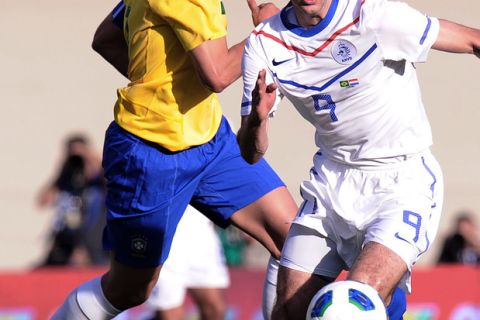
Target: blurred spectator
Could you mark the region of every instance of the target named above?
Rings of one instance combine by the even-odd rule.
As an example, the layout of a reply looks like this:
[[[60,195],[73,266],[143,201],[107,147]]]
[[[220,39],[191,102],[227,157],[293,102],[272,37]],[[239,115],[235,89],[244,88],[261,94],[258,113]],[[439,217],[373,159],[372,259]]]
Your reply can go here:
[[[445,239],[438,261],[438,263],[450,263],[473,264],[480,264],[480,236],[479,231],[475,224],[475,219],[473,213],[467,211],[463,211],[458,214],[454,232]]]
[[[245,265],[247,247],[253,242],[253,238],[252,238],[241,230],[233,226],[228,226],[230,227],[224,229],[218,227],[216,228],[222,245],[225,256],[226,262],[228,266],[234,266],[236,267]]]
[[[74,134],[66,138],[64,154],[59,168],[53,179],[39,193],[37,203],[39,207],[55,206],[55,215],[51,232],[51,246],[41,266],[60,265],[72,264],[75,257],[82,257],[81,252],[85,252],[87,261],[76,261],[81,264],[102,264],[108,262],[101,246],[101,238],[103,227],[105,223],[104,190],[104,184],[100,157],[91,147],[87,138],[82,134]]]

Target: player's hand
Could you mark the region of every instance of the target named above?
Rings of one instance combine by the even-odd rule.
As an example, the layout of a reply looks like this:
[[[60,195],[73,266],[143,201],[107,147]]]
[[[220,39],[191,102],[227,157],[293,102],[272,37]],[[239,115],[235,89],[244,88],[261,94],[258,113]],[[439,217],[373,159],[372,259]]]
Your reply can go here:
[[[270,112],[274,105],[276,98],[276,94],[277,84],[273,83],[266,85],[266,72],[263,68],[259,73],[256,83],[256,85],[252,93],[252,114],[260,121],[266,120],[269,116]]]
[[[252,18],[254,26],[256,26],[263,21],[278,13],[280,11],[278,7],[274,4],[270,2],[257,5],[257,4],[256,0],[247,0],[247,2],[252,14]]]

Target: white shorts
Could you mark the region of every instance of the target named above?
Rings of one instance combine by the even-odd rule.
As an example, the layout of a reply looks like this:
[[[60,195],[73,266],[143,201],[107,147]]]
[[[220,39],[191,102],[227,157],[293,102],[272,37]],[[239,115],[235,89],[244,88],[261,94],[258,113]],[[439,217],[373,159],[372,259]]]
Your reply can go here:
[[[188,206],[186,211],[179,224],[173,240],[171,250],[168,258],[161,270],[159,279],[147,303],[151,307],[159,310],[163,310],[177,307],[182,305],[188,288],[225,288],[229,286],[230,281],[223,251],[220,241],[217,235],[212,222],[191,206]]]
[[[440,218],[443,199],[443,176],[439,165],[429,150],[394,166],[357,169],[325,159],[320,153],[315,156],[310,180],[303,183],[301,187],[301,193],[304,200],[290,231],[282,252],[281,265],[297,270],[336,278],[342,270],[350,269],[364,245],[372,240],[391,249],[404,260],[410,271],[415,262],[430,246],[436,235]],[[410,293],[410,272],[402,280],[399,286]]]

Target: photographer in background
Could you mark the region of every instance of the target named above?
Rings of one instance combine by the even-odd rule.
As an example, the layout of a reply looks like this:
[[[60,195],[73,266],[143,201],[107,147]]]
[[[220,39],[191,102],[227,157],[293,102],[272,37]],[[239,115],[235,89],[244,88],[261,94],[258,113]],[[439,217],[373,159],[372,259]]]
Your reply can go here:
[[[107,261],[101,245],[101,236],[105,220],[104,196],[105,192],[100,158],[91,147],[87,138],[82,134],[73,134],[66,138],[64,154],[57,174],[54,175],[54,179],[41,190],[37,199],[37,203],[40,208],[55,206],[55,215],[51,232],[51,246],[41,266],[64,265],[74,264],[79,265],[92,264],[96,265],[103,264]]]
[[[480,265],[480,234],[479,230],[476,226],[475,222],[474,213],[467,211],[462,211],[457,214],[455,229],[452,234],[451,234],[445,238],[438,261],[439,264],[444,263],[452,263],[474,265]]]

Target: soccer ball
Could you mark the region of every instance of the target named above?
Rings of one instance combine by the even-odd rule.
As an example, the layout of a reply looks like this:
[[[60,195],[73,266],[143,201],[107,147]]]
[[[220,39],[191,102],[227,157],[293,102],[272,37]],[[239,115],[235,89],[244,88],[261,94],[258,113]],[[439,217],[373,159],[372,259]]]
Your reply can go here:
[[[332,283],[324,287],[315,294],[309,305],[307,313],[306,320],[387,320],[387,315],[384,303],[377,291],[370,286],[356,281],[345,280]]]

